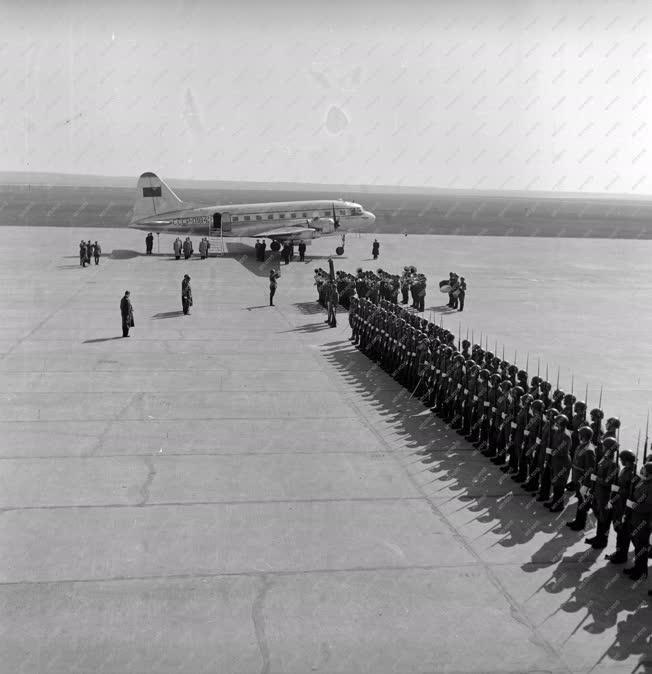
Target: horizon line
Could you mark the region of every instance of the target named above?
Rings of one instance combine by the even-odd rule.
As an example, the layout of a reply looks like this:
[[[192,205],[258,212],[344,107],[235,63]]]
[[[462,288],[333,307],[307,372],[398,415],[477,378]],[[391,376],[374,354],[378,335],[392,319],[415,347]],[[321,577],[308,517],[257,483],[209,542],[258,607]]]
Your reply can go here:
[[[652,194],[605,192],[579,192],[544,190],[485,188],[464,188],[411,185],[399,185],[347,184],[280,181],[276,182],[247,180],[235,180],[204,178],[173,178],[158,175],[167,182],[177,184],[201,184],[246,189],[250,187],[270,190],[281,187],[311,190],[343,190],[373,193],[379,191],[394,193],[443,194],[465,194],[507,196],[511,195],[515,198],[537,197],[542,198],[595,198],[599,199],[614,198],[637,201],[652,200]],[[57,177],[63,180],[76,178],[107,181],[133,182],[135,187],[138,177],[82,173],[73,173],[53,171],[7,171],[0,171],[0,185],[28,186],[33,184],[45,187],[64,186],[68,185],[50,185],[42,180],[48,177]],[[8,176],[42,178],[38,180],[22,182],[13,181],[6,183],[1,181]],[[127,187],[131,185],[105,185],[112,187]]]

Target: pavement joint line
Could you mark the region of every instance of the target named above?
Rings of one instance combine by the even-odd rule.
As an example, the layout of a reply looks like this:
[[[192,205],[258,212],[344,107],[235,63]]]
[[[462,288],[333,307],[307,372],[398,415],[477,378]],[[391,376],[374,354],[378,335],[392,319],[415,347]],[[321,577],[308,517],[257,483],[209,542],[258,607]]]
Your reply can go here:
[[[141,458],[145,456],[158,457],[192,457],[196,456],[207,457],[230,457],[253,456],[259,457],[285,455],[291,456],[298,455],[334,455],[374,456],[383,457],[388,456],[388,452],[380,450],[282,450],[235,452],[212,452],[208,451],[202,452],[164,452],[122,453],[109,453],[103,454],[89,453],[77,455],[49,455],[27,456],[22,455],[0,456],[0,461],[22,461],[59,460],[87,460],[107,458]]]
[[[175,417],[167,416],[163,418],[152,417],[151,419],[133,418],[119,420],[115,419],[115,421],[148,423],[173,421],[182,422],[222,421],[271,420],[291,420],[296,418],[290,415],[280,417],[277,415],[272,417],[258,416],[216,417]],[[87,421],[100,422],[114,419],[111,417],[97,417],[81,419],[77,418],[66,419],[58,417],[55,419],[45,419],[41,418],[35,419],[30,418],[22,419],[0,419],[0,423],[27,423],[31,424],[44,423],[76,423],[80,421]],[[301,420],[348,419],[358,419],[354,416],[326,416],[322,415],[318,417],[301,416]]]
[[[121,582],[153,580],[217,578],[274,576],[302,576],[318,574],[322,575],[352,573],[400,572],[417,570],[430,571],[441,569],[456,569],[462,566],[469,568],[478,568],[478,564],[474,562],[466,562],[461,564],[415,565],[394,566],[390,565],[362,567],[322,568],[289,570],[273,570],[231,571],[192,573],[158,574],[139,576],[110,576],[98,578],[36,580],[0,581],[0,587],[23,585],[85,584],[92,583]]]
[[[263,505],[272,504],[301,504],[324,503],[367,503],[413,501],[426,501],[427,497],[421,496],[354,497],[340,498],[288,499],[236,500],[197,501],[161,502],[147,503],[148,494],[144,486],[140,490],[144,501],[136,503],[79,504],[61,505],[23,506],[0,507],[0,515],[12,512],[48,510],[86,510],[109,509],[132,509],[178,507],[209,506]]]
[[[396,463],[405,474],[416,490],[424,496],[431,510],[448,528],[453,536],[464,549],[477,560],[478,564],[482,566],[489,580],[503,597],[510,608],[514,620],[518,621],[529,629],[531,634],[545,650],[561,664],[566,672],[573,672],[560,654],[549,641],[540,632],[536,624],[529,618],[524,610],[499,579],[493,572],[489,563],[484,561],[474,548],[456,528],[448,518],[425,492],[423,488],[402,463],[395,449],[373,425],[357,401],[351,400],[350,405],[356,410],[371,432],[388,450],[394,458]],[[337,376],[340,372],[335,373],[323,363],[323,368],[329,377],[335,381],[336,385],[340,384]],[[352,350],[355,348],[347,341],[342,344]],[[369,404],[368,398],[361,402]],[[323,358],[323,354],[319,353],[319,358]],[[352,354],[359,353],[355,349]],[[317,354],[312,354],[317,359]]]
[[[35,580],[0,581],[0,587],[55,585],[66,584],[74,585],[83,584],[118,582],[137,582],[151,580],[189,580],[207,578],[218,578],[274,576],[281,577],[357,573],[361,574],[370,573],[425,571],[432,571],[465,568],[483,568],[483,564],[476,561],[444,564],[414,565],[395,566],[389,565],[362,567],[299,569],[294,570],[284,569],[277,570],[225,571],[190,573],[159,574],[134,576],[111,576],[92,578],[71,579]],[[524,562],[497,562],[491,564],[492,567],[507,568],[515,567],[522,568]],[[551,566],[550,560],[540,562],[527,562],[528,566],[545,569]],[[569,566],[582,566],[581,562],[569,561],[564,563]]]

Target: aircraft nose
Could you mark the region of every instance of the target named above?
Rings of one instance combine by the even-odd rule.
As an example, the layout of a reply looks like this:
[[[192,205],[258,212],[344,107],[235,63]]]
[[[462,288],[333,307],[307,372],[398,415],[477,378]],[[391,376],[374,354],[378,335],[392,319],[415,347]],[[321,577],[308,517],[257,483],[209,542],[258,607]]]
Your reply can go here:
[[[375,222],[376,218],[376,217],[373,213],[369,211],[365,211],[363,217],[363,218],[371,224]]]

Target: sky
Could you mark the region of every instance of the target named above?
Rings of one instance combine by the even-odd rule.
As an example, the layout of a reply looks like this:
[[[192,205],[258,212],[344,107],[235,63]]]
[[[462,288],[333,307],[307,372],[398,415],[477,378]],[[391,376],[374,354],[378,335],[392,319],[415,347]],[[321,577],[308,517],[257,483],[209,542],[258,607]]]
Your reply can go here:
[[[114,2],[0,0],[0,171],[60,172],[128,176],[151,170],[167,178],[585,192],[652,194],[650,162],[652,2],[640,0],[482,0],[384,2],[210,0]]]

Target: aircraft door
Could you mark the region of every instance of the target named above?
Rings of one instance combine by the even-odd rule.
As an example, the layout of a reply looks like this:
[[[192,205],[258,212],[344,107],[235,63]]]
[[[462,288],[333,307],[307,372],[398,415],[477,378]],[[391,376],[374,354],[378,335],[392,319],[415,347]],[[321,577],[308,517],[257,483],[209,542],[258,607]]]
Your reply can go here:
[[[212,224],[211,228],[211,232],[215,231],[219,233],[221,231],[222,215],[222,214],[218,212],[213,214]]]

